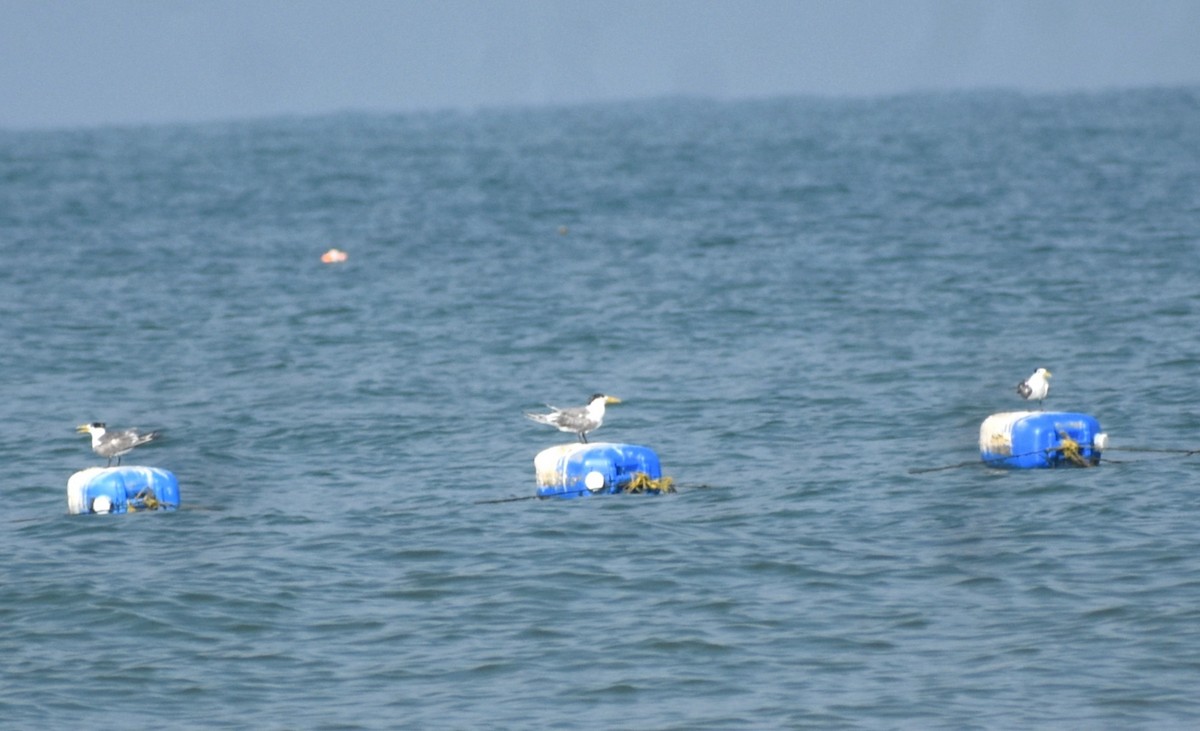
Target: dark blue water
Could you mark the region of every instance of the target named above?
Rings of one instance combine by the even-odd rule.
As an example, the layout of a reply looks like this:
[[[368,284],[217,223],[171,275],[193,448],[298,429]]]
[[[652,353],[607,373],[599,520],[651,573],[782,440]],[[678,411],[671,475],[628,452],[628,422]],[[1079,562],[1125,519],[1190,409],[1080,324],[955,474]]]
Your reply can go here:
[[[981,93],[858,100],[668,101],[572,108],[389,116],[356,115],[189,126],[0,133],[0,456],[7,468],[0,483],[0,726],[7,728],[316,729],[1195,728],[1200,717],[1200,457],[1124,449],[1200,449],[1200,90],[1167,89],[1057,96]],[[594,438],[651,445],[680,489],[674,496],[480,502],[533,495],[533,454],[570,438],[520,416],[544,403],[576,404],[597,390],[623,397]],[[918,475],[910,471],[974,460],[979,423],[991,412],[1023,408],[1013,387],[1039,365],[1054,372],[1047,408],[1095,413],[1114,445],[1098,469],[1003,473],[975,465]],[[66,479],[98,461],[73,426],[94,421],[166,430],[166,439],[129,456],[177,473],[185,505],[176,513],[67,516]],[[318,261],[331,246],[350,252],[343,266]]]

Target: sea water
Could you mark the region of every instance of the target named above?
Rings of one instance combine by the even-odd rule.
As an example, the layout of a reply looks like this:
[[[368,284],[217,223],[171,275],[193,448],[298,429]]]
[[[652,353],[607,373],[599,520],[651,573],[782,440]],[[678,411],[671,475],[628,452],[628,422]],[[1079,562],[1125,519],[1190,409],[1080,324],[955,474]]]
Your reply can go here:
[[[1050,95],[985,92],[858,99],[660,100],[576,107],[271,119],[213,124],[0,132],[0,459],[0,728],[301,729],[1195,728],[1200,715],[1200,456],[1130,450],[1200,448],[1200,94],[1189,88]],[[622,397],[593,438],[655,449],[678,494],[536,501],[533,455],[573,438],[521,417],[544,404],[579,405],[597,391]],[[1026,408],[1014,388],[1038,366],[1054,372],[1045,408],[1094,414],[1111,437],[1105,463],[1094,469],[1001,472],[976,464],[919,475],[912,471],[975,460],[979,422],[996,411]],[[165,438],[124,458],[176,473],[184,505],[177,513],[69,517],[64,492],[71,473],[102,462],[73,427],[91,421],[164,430]],[[319,261],[334,246],[350,255],[340,266]]]

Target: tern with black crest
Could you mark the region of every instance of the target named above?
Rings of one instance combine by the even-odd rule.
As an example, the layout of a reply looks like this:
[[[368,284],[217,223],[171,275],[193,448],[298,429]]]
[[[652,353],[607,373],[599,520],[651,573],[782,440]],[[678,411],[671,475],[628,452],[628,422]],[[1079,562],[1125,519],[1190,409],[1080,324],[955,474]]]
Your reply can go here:
[[[602,425],[607,405],[621,403],[620,398],[598,393],[591,396],[586,406],[562,408],[547,405],[551,412],[545,414],[525,413],[526,417],[536,422],[552,426],[562,431],[576,434],[582,443],[587,443],[587,433],[593,431]]]
[[[90,434],[92,442],[92,450],[100,456],[107,458],[110,467],[114,456],[120,465],[121,457],[131,451],[136,447],[146,444],[160,437],[162,433],[158,431],[144,432],[136,428],[114,429],[108,429],[104,422],[94,422],[77,426],[77,432]]]
[[[1016,390],[1021,397],[1027,400],[1037,400],[1040,408],[1044,399],[1048,396],[1049,380],[1052,374],[1045,368],[1038,368],[1030,377],[1023,382],[1019,383]]]

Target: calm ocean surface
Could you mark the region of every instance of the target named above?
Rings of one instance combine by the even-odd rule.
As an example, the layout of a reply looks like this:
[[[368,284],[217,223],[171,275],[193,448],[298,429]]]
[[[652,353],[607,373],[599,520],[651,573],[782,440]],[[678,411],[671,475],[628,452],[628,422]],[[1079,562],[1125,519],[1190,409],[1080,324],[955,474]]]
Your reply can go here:
[[[659,101],[571,108],[282,119],[207,125],[0,133],[0,459],[0,727],[15,729],[1192,729],[1200,723],[1200,457],[1115,448],[1200,449],[1200,88],[1071,95],[947,94],[859,100]],[[484,502],[534,494],[533,454],[570,437],[521,418],[544,403],[575,405],[597,390],[623,397],[594,438],[652,446],[680,488],[674,496]],[[1095,413],[1114,446],[1099,469],[1001,472],[974,465],[919,475],[909,471],[976,459],[978,424],[992,412],[1024,408],[1013,387],[1039,365],[1054,371],[1047,408]],[[184,508],[174,513],[67,516],[66,479],[98,461],[74,427],[88,421],[166,430],[166,438],[126,459],[171,469],[180,479]],[[331,246],[350,253],[342,266],[318,261]]]

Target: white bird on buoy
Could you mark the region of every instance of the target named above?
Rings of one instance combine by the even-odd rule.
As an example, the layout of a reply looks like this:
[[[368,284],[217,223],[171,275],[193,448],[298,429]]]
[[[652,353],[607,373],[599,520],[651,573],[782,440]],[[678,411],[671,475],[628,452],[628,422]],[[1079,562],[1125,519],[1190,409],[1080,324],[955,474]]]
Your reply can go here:
[[[1052,374],[1045,368],[1039,368],[1026,380],[1018,384],[1016,390],[1019,395],[1026,400],[1037,400],[1041,409],[1042,401],[1047,397],[1049,386],[1049,379]]]
[[[92,448],[95,453],[108,459],[107,466],[111,466],[112,458],[117,457],[119,466],[121,456],[128,453],[136,447],[150,442],[161,436],[161,432],[155,431],[144,433],[137,429],[133,428],[109,430],[103,422],[94,422],[89,424],[84,424],[77,427],[77,432],[91,434]]]
[[[598,393],[592,396],[586,406],[562,408],[546,405],[552,412],[545,414],[525,413],[526,417],[536,422],[553,426],[562,431],[577,434],[581,443],[587,443],[586,434],[602,426],[607,404],[622,403],[619,398]]]

